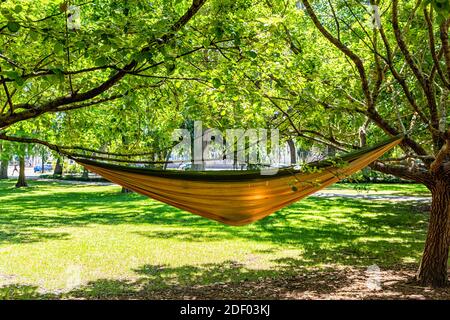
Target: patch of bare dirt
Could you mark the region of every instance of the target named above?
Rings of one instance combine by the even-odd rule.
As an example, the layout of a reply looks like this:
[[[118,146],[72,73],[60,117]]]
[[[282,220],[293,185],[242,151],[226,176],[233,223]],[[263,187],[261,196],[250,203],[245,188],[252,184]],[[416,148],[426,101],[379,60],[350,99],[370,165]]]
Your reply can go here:
[[[255,281],[244,281],[240,283],[218,284],[204,286],[182,287],[174,287],[157,291],[148,291],[144,289],[135,298],[142,299],[320,299],[330,299],[334,300],[347,299],[450,299],[450,288],[436,289],[418,286],[414,281],[415,270],[411,268],[401,268],[394,270],[383,270],[367,271],[366,269],[346,268],[322,271],[309,271],[295,276],[273,279],[263,279]]]

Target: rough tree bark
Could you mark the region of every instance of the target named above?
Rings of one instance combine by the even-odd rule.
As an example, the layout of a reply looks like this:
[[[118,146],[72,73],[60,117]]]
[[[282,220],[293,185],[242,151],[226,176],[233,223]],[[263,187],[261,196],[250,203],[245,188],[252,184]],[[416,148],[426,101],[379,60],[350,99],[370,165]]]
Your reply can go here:
[[[450,163],[445,163],[440,166],[438,170],[433,173],[427,172],[421,172],[413,170],[404,171],[394,166],[385,166],[379,163],[371,164],[372,168],[383,173],[390,174],[409,180],[424,184],[431,191],[432,197],[432,201],[427,236],[421,262],[416,277],[419,284],[424,286],[441,287],[448,285],[448,260],[450,244]]]
[[[447,269],[450,241],[450,177],[442,176],[436,178],[430,187],[432,195],[432,200],[427,238],[424,251],[417,275],[418,282],[422,285],[430,285],[434,287],[445,287],[448,283],[448,278]]]
[[[25,159],[22,155],[20,158],[19,156],[19,177],[17,182],[15,186],[17,188],[24,187],[28,187],[26,180],[25,171]]]

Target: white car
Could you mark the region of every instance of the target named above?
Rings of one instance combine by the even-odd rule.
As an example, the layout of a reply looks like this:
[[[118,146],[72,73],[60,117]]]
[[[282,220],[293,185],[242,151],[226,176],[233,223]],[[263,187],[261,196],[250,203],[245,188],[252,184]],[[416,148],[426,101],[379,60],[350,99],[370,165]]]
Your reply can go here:
[[[192,163],[183,163],[177,168],[180,170],[190,170],[192,167]]]

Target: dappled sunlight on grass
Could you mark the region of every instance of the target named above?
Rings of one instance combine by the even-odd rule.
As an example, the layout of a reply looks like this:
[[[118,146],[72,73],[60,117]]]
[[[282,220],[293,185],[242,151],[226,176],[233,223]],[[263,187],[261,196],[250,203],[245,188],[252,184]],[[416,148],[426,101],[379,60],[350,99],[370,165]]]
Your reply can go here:
[[[59,292],[77,296],[82,295],[100,297],[120,296],[131,290],[154,290],[175,285],[193,285],[232,282],[263,277],[277,277],[327,265],[366,266],[376,264],[383,266],[417,262],[423,247],[427,218],[426,212],[414,209],[416,204],[408,202],[397,203],[347,198],[327,198],[311,197],[290,206],[254,224],[240,227],[227,226],[187,213],[136,194],[121,194],[117,186],[74,185],[32,181],[29,189],[14,190],[12,181],[2,181],[0,186],[0,286],[6,286],[0,295],[7,296],[16,286],[25,285],[51,294]],[[74,273],[69,270],[77,270],[76,280],[70,280]],[[24,289],[25,296],[32,294]]]
[[[431,194],[429,190],[423,185],[410,183],[399,184],[383,183],[359,183],[355,184],[343,183],[338,183],[333,185],[325,190],[327,192],[336,192],[348,194],[354,194],[358,193],[365,194],[372,194],[376,195],[385,194],[395,195],[412,196],[430,196]]]

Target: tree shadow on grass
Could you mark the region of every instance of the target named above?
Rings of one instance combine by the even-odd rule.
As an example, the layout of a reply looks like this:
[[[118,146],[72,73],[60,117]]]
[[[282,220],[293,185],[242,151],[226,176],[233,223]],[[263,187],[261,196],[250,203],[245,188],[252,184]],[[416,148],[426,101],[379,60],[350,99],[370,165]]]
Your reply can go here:
[[[42,293],[37,286],[25,285],[15,284],[0,287],[0,300],[39,300],[58,299],[58,295],[50,293]]]
[[[77,192],[73,192],[74,186],[56,185],[60,192],[52,193],[53,184],[38,184],[29,189],[1,188],[5,183],[0,183],[0,244],[28,243],[53,239],[69,239],[69,233],[51,232],[52,228],[69,227],[80,227],[99,224],[104,224],[102,225],[164,223],[164,219],[169,224],[190,222],[192,220],[198,224],[204,222],[196,216],[185,214],[180,214],[181,211],[151,200],[136,194],[121,194],[115,191],[105,192],[92,192],[92,189],[84,191],[82,185]]]
[[[46,232],[31,230],[0,230],[0,244],[5,243],[30,243],[51,240],[63,240],[70,239],[70,234],[66,232]]]
[[[0,199],[3,210],[0,214],[0,244],[11,243],[25,243],[58,239],[63,240],[70,238],[70,234],[65,232],[51,232],[52,228],[69,227],[79,227],[95,225],[142,224],[153,226],[165,226],[169,228],[146,232],[138,230],[139,235],[154,239],[173,239],[184,242],[202,242],[232,240],[249,240],[261,243],[270,243],[280,248],[294,247],[303,249],[304,263],[333,263],[337,261],[347,264],[366,264],[372,259],[386,264],[395,263],[406,257],[416,258],[420,253],[425,233],[427,215],[422,212],[415,212],[411,209],[413,205],[405,202],[393,204],[389,202],[344,198],[324,198],[312,197],[294,204],[258,222],[247,226],[237,227],[226,226],[171,207],[135,194],[120,194],[114,191],[93,192],[80,186],[75,193],[73,185],[63,186],[56,184],[61,191],[43,197],[42,194],[50,193],[54,188],[53,184],[42,183],[30,191],[15,191],[11,200],[11,190],[0,188]]]
[[[223,263],[215,264],[190,265],[178,267],[171,267],[160,265],[144,265],[134,271],[139,275],[138,279],[133,281],[113,280],[103,279],[89,283],[85,286],[64,294],[63,296],[69,298],[104,299],[183,299],[187,298],[206,299],[228,299],[232,298],[247,299],[281,298],[274,296],[274,292],[278,289],[264,286],[250,287],[244,284],[263,280],[270,281],[291,276],[294,271],[291,266],[278,269],[275,276],[274,270],[267,269],[259,270],[252,270],[235,261],[226,261]],[[336,290],[336,286],[323,286],[321,290]],[[346,285],[346,280],[342,279],[341,285]],[[300,269],[296,267],[297,275]],[[305,276],[307,271],[303,270]]]
[[[234,261],[229,261],[219,264],[209,264],[172,267],[161,265],[144,265],[135,270],[137,278],[133,280],[129,279],[100,279],[63,293],[41,293],[37,287],[12,285],[0,289],[0,299],[169,299],[344,299],[446,299],[450,299],[450,288],[436,290],[418,287],[411,280],[412,272],[411,267],[405,266],[399,269],[392,269],[382,270],[380,277],[381,291],[371,291],[367,286],[368,276],[364,268],[356,268],[352,267],[340,268],[311,269],[299,267],[294,259],[285,259],[285,264],[276,270],[252,270]]]
[[[283,250],[283,248],[296,248],[302,250],[303,265],[316,265],[320,263],[340,263],[350,265],[366,265],[372,261],[385,265],[401,263],[405,260],[415,260],[421,253],[425,236],[427,215],[423,213],[412,213],[409,205],[405,203],[398,204],[394,207],[390,204],[339,198],[331,200],[320,199],[311,197],[306,201],[300,202],[290,206],[252,225],[237,228],[217,225],[197,226],[193,228],[189,226],[146,232],[140,231],[135,233],[153,239],[173,239],[184,242],[204,242],[221,241],[225,239],[242,239],[254,241],[260,243],[270,243],[277,246],[272,250]],[[332,210],[336,208],[347,208],[349,212],[337,213]],[[327,213],[317,213],[317,221],[311,217],[317,209]],[[303,218],[302,213],[308,214]]]

